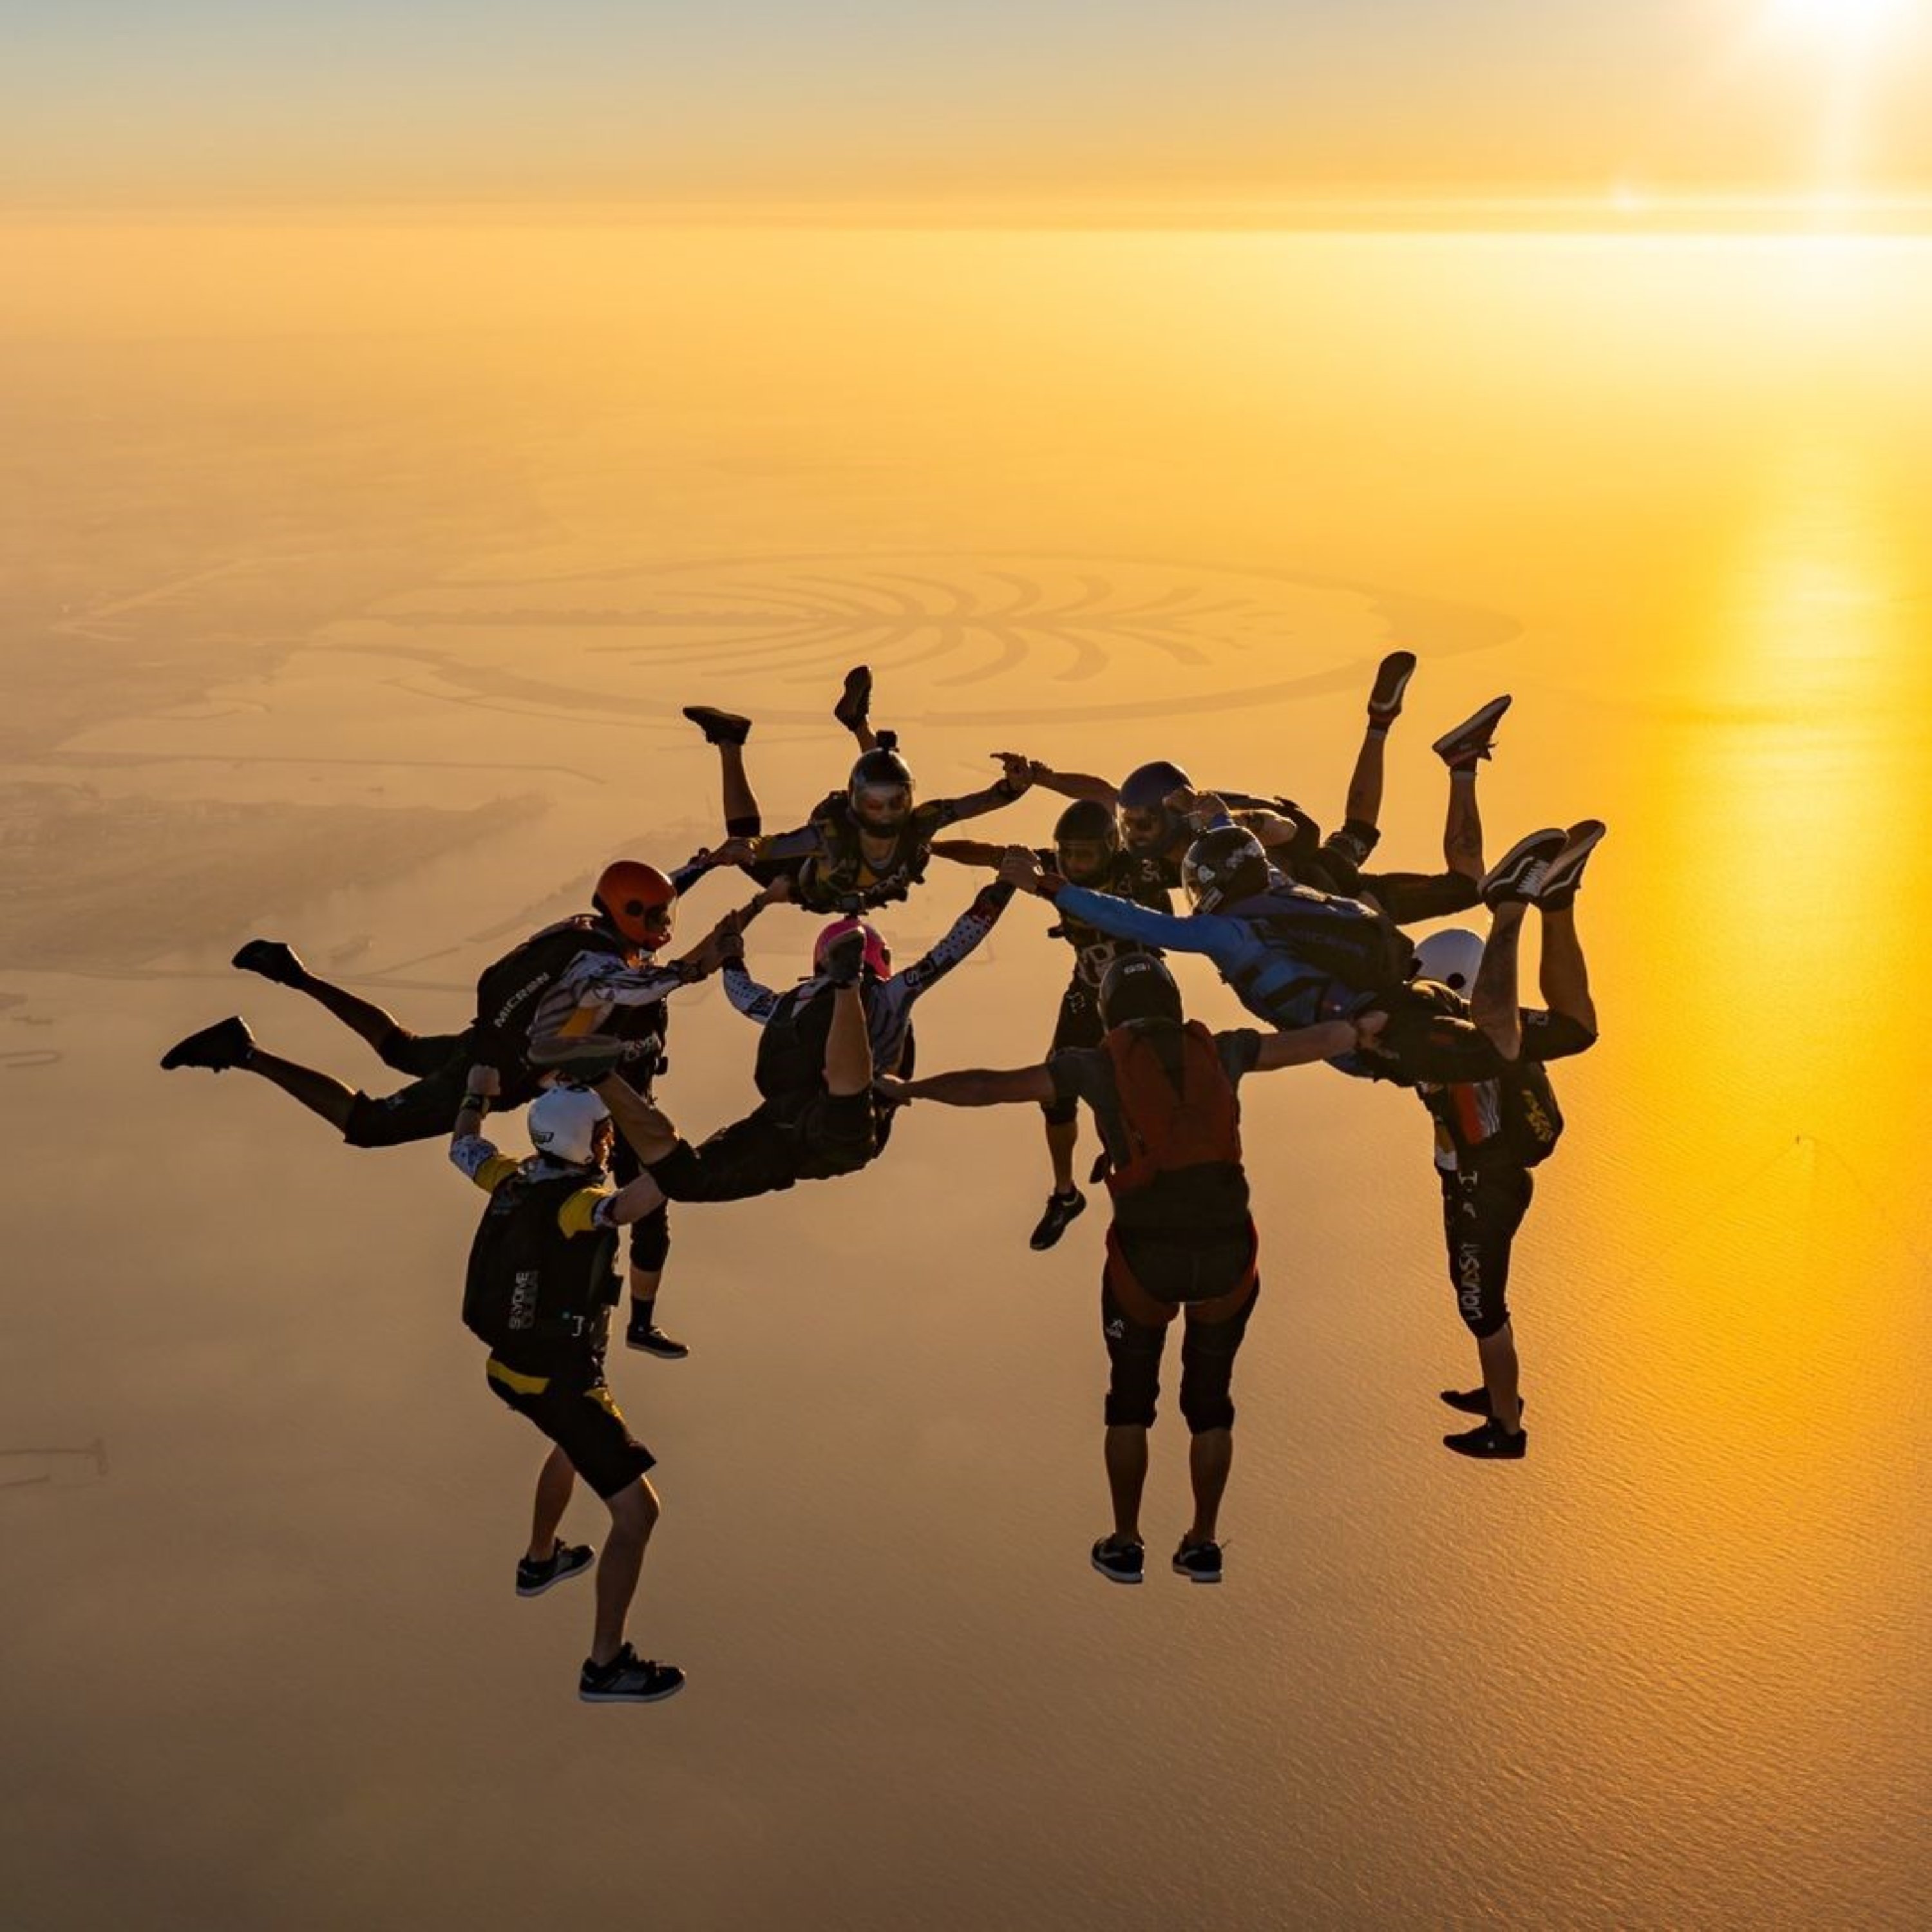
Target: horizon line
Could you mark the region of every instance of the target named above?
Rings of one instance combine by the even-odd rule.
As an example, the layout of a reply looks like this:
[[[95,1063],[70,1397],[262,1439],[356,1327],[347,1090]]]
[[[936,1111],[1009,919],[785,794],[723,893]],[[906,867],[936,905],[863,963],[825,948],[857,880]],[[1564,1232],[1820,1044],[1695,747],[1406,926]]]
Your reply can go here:
[[[1592,194],[1350,194],[1323,196],[937,197],[914,201],[820,199],[791,201],[434,198],[0,205],[0,224],[252,225],[262,222],[692,227],[1323,232],[1567,232],[1633,236],[1713,233],[1813,238],[1932,236],[1932,191],[1886,193],[1661,190],[1626,188]]]

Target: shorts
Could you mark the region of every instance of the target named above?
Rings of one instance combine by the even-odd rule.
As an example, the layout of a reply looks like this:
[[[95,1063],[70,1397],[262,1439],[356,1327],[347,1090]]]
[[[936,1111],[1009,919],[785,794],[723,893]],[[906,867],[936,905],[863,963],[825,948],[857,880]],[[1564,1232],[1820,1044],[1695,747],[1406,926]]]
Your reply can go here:
[[[747,1198],[788,1189],[800,1180],[828,1178],[859,1171],[875,1157],[882,1141],[871,1094],[837,1096],[819,1091],[799,1108],[780,1110],[768,1102],[743,1119],[720,1130],[695,1148],[685,1141],[649,1168],[652,1178],[669,1200],[716,1202]]]
[[[1070,1048],[1094,1048],[1101,1045],[1106,1033],[1096,992],[1076,978],[1064,989],[1048,1054]],[[1071,1096],[1041,1102],[1042,1113],[1048,1124],[1064,1125],[1077,1120],[1078,1096]]]
[[[1231,1393],[1233,1368],[1259,1288],[1258,1275],[1251,1273],[1237,1294],[1221,1301],[1194,1304],[1184,1312],[1180,1407],[1192,1435],[1233,1426],[1236,1413]],[[1118,1292],[1118,1282],[1111,1266],[1102,1276],[1101,1302],[1102,1331],[1109,1359],[1109,1382],[1103,1414],[1106,1426],[1148,1427],[1155,1421],[1166,1334],[1178,1310],[1174,1306],[1130,1312]]]
[[[1534,1180],[1527,1169],[1505,1155],[1466,1158],[1456,1170],[1438,1169],[1443,1196],[1444,1223],[1450,1276],[1461,1319],[1478,1341],[1498,1333],[1510,1319],[1506,1295],[1514,1238],[1533,1198]]]
[[[530,1421],[566,1455],[575,1472],[599,1497],[607,1500],[628,1488],[656,1465],[652,1454],[633,1437],[608,1387],[601,1378],[587,1384],[566,1377],[530,1377],[508,1369],[492,1357],[485,1367],[490,1390],[506,1406]]]

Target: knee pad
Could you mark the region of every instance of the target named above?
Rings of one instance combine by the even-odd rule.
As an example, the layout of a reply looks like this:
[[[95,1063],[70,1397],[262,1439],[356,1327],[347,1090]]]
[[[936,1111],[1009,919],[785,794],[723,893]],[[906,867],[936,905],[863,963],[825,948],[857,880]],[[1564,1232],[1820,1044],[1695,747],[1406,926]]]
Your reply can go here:
[[[654,1274],[663,1271],[671,1247],[668,1203],[631,1226],[628,1256],[633,1269]]]
[[[1180,1410],[1192,1435],[1233,1427],[1236,1412],[1230,1394],[1231,1360],[1222,1372],[1205,1384],[1184,1377],[1180,1397]]]
[[[1144,1382],[1138,1376],[1127,1378],[1132,1385],[1123,1388],[1123,1377],[1118,1366],[1105,1402],[1104,1418],[1106,1426],[1151,1427],[1156,1416],[1158,1388],[1156,1376],[1150,1370]]]
[[[1078,1096],[1058,1098],[1040,1105],[1044,1120],[1051,1126],[1065,1126],[1077,1120],[1078,1108]]]
[[[726,818],[725,830],[728,836],[734,838],[758,836],[760,833],[762,825],[761,814],[753,814],[747,816]]]
[[[1510,1318],[1505,1298],[1498,1298],[1494,1306],[1486,1306],[1483,1298],[1473,1298],[1459,1292],[1458,1311],[1461,1318],[1473,1337],[1479,1342],[1495,1335],[1509,1323]]]

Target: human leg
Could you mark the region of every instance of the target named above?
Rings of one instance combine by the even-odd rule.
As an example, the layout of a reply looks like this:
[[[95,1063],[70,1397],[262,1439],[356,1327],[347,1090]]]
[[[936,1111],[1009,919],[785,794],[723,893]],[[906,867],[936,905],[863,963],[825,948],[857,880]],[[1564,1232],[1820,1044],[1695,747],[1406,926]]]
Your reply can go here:
[[[1186,1310],[1183,1342],[1180,1406],[1190,1432],[1190,1468],[1195,1516],[1182,1542],[1182,1552],[1215,1543],[1220,1508],[1232,1469],[1235,1411],[1231,1394],[1234,1362],[1242,1344],[1258,1288],[1258,1280],[1252,1278],[1229,1293]]]
[[[406,1044],[416,1040],[386,1010],[314,974],[286,943],[259,938],[249,940],[236,952],[230,963],[238,970],[250,971],[305,994],[354,1032],[396,1070],[417,1075],[428,1071],[418,1055],[409,1057]],[[392,1058],[388,1050],[400,1048],[406,1056],[402,1059]]]
[[[594,1664],[607,1666],[614,1660],[624,1643],[627,1618],[640,1577],[645,1549],[661,1513],[658,1498],[646,1475],[639,1474],[626,1487],[604,1498],[611,1517],[611,1530],[598,1567],[594,1632],[589,1657]]]
[[[1102,1328],[1109,1362],[1109,1379],[1105,1406],[1103,1457],[1114,1519],[1112,1543],[1117,1546],[1142,1544],[1138,1517],[1148,1467],[1148,1437],[1156,1414],[1160,1364],[1171,1310],[1164,1319],[1143,1320],[1138,1316],[1158,1314],[1151,1306],[1131,1314],[1117,1292],[1112,1261],[1102,1278],[1101,1304]]]
[[[530,1540],[526,1555],[534,1563],[550,1558],[555,1547],[558,1529],[574,1486],[575,1473],[568,1456],[560,1446],[554,1446],[539,1471],[534,1497]]]
[[[1590,994],[1587,969],[1575,922],[1574,902],[1589,853],[1606,833],[1601,821],[1586,820],[1570,827],[1567,843],[1552,862],[1538,891],[1536,902],[1542,922],[1542,950],[1540,970],[1540,988],[1547,1009],[1576,1020],[1594,1034],[1598,1030],[1596,1010]]]
[[[872,680],[869,666],[862,664],[853,667],[845,675],[842,694],[832,712],[836,720],[854,736],[862,753],[874,749],[879,742],[869,723],[869,709],[872,692]]]
[[[1466,1157],[1457,1170],[1440,1170],[1448,1268],[1460,1316],[1476,1342],[1486,1401],[1487,1427],[1506,1438],[1522,1435],[1519,1364],[1507,1294],[1514,1240],[1533,1197],[1534,1180],[1528,1171],[1505,1156]],[[1495,1453],[1468,1448],[1478,1430],[1465,1437],[1444,1438],[1446,1446],[1463,1445],[1463,1453]]]

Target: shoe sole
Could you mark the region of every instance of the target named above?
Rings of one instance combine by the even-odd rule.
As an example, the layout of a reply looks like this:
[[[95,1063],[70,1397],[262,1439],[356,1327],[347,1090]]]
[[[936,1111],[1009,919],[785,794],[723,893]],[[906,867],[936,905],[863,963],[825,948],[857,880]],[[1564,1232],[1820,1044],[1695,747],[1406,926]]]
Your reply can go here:
[[[1606,834],[1607,827],[1601,820],[1582,820],[1569,828],[1567,844],[1552,860],[1538,890],[1539,897],[1546,891],[1573,890],[1588,858]]]
[[[592,1559],[575,1568],[554,1576],[535,1586],[526,1586],[520,1583],[516,1584],[516,1594],[521,1598],[532,1598],[542,1595],[560,1584],[588,1574],[594,1567],[594,1555]]]
[[[1456,754],[1460,746],[1466,755],[1468,748],[1464,742],[1479,734],[1485,737],[1513,702],[1511,696],[1504,695],[1490,701],[1461,724],[1442,735],[1430,747],[1437,756],[1448,758]]]
[[[1177,1565],[1173,1566],[1174,1574],[1184,1577],[1193,1584],[1208,1586],[1218,1586],[1223,1581],[1222,1574],[1219,1572],[1209,1575],[1198,1574]]]
[[[1392,721],[1400,715],[1406,688],[1418,665],[1414,654],[1405,652],[1390,654],[1378,667],[1376,683],[1370,695],[1366,707],[1372,718]],[[1403,667],[1394,679],[1394,690],[1384,696],[1382,688],[1384,669],[1390,662],[1401,662]]]
[[[666,1360],[680,1360],[687,1359],[691,1352],[688,1346],[682,1346],[674,1351],[668,1351],[644,1343],[630,1340],[627,1336],[625,1345],[628,1350]]]
[[[1144,1571],[1130,1574],[1124,1574],[1106,1568],[1096,1559],[1090,1556],[1090,1564],[1094,1571],[1111,1582],[1124,1586],[1138,1586],[1144,1581]]]
[[[1529,834],[1516,842],[1485,874],[1478,884],[1479,894],[1486,904],[1490,903],[1492,893],[1513,893],[1510,874],[1526,867],[1540,850],[1546,848],[1552,859],[1562,848],[1550,842],[1558,838],[1568,842],[1568,834],[1560,828],[1550,827]]]
[[[678,1694],[686,1687],[688,1679],[680,1679],[676,1683],[658,1690],[644,1692],[610,1693],[586,1690],[580,1686],[579,1700],[589,1704],[645,1704],[662,1701]]]

